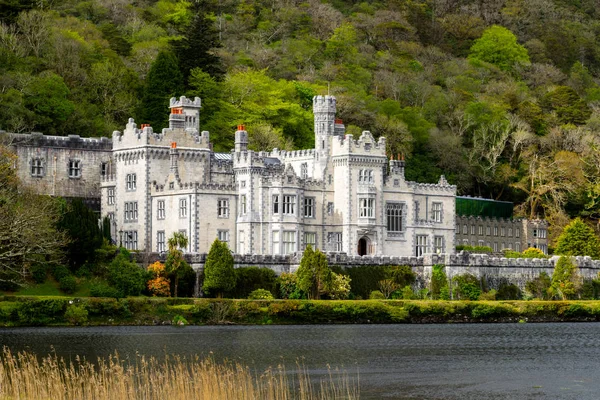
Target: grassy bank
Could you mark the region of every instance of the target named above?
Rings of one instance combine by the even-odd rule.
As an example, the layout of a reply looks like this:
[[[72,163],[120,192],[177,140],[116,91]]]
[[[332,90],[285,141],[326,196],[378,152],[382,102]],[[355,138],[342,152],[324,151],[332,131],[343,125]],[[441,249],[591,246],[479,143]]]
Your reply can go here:
[[[101,359],[95,364],[82,360],[67,362],[54,356],[40,360],[33,354],[22,354],[14,355],[5,350],[0,362],[0,399],[55,399],[59,400],[112,399],[146,399],[204,399],[208,400],[235,399],[297,399],[301,400],[326,399],[355,399],[359,397],[356,382],[351,383],[346,375],[332,371],[328,378],[316,385],[312,384],[304,369],[299,364],[297,376],[289,376],[282,366],[259,373],[239,363],[219,364],[210,359],[183,360],[179,358],[173,358],[160,362],[154,359],[121,360],[117,354],[106,360]]]
[[[6,296],[0,296],[0,326],[115,325],[164,325],[173,323],[186,324],[297,324],[364,323],[525,322],[594,321],[600,320],[600,301],[427,301],[405,300],[327,301],[292,300],[247,300],[168,298],[128,298],[124,299]]]

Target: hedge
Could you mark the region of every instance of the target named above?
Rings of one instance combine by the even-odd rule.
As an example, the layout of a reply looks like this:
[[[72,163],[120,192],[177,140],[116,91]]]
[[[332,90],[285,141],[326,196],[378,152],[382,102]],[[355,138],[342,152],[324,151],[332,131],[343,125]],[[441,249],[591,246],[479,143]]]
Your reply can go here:
[[[170,324],[177,315],[192,324],[332,324],[482,322],[517,322],[600,321],[600,301],[454,301],[386,300],[337,301],[327,300],[318,301],[304,300],[249,300],[133,297],[123,299],[105,298],[88,298],[0,296],[0,326],[32,326],[89,325],[141,325]]]

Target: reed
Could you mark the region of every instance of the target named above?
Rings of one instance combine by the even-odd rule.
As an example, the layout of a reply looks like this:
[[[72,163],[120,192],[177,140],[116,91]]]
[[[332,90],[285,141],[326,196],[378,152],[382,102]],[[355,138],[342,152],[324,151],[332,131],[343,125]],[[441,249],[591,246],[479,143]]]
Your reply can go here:
[[[118,354],[99,360],[94,363],[78,358],[71,362],[52,354],[40,360],[32,353],[13,353],[5,347],[0,365],[0,399],[45,399],[60,400],[109,399],[113,400],[154,399],[188,400],[192,399],[217,400],[249,400],[253,399],[268,400],[359,399],[358,384],[351,381],[345,373],[331,369],[327,378],[314,385],[304,367],[299,362],[297,373],[288,373],[283,366],[268,369],[261,373],[254,372],[248,367],[236,362],[217,363],[214,359],[194,357],[191,361],[178,357],[167,357],[163,360],[138,356],[134,361],[121,359]]]

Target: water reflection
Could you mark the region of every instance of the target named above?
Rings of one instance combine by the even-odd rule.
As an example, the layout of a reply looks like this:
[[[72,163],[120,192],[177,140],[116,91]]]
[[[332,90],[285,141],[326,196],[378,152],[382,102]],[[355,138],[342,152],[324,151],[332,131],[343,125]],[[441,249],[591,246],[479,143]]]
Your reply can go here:
[[[186,356],[214,354],[216,359],[239,360],[259,370],[285,362],[289,371],[294,365],[299,357],[315,379],[326,374],[326,366],[343,367],[353,377],[359,372],[362,398],[426,399],[596,399],[600,390],[600,324],[588,323],[566,324],[476,324],[454,325],[364,325],[173,327],[18,328],[0,330],[0,343],[14,351],[25,350],[44,356],[54,350],[58,355],[72,359],[76,355],[84,355],[89,361],[117,352],[124,357],[134,357],[136,353],[161,358],[166,354]]]

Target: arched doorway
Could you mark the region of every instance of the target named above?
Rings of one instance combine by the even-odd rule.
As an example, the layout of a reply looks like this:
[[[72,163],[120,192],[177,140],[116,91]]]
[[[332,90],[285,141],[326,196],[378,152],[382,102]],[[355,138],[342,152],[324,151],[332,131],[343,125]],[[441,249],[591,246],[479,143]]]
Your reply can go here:
[[[358,244],[358,255],[363,256],[368,254],[368,243],[367,239],[363,237],[364,238],[359,239]]]

